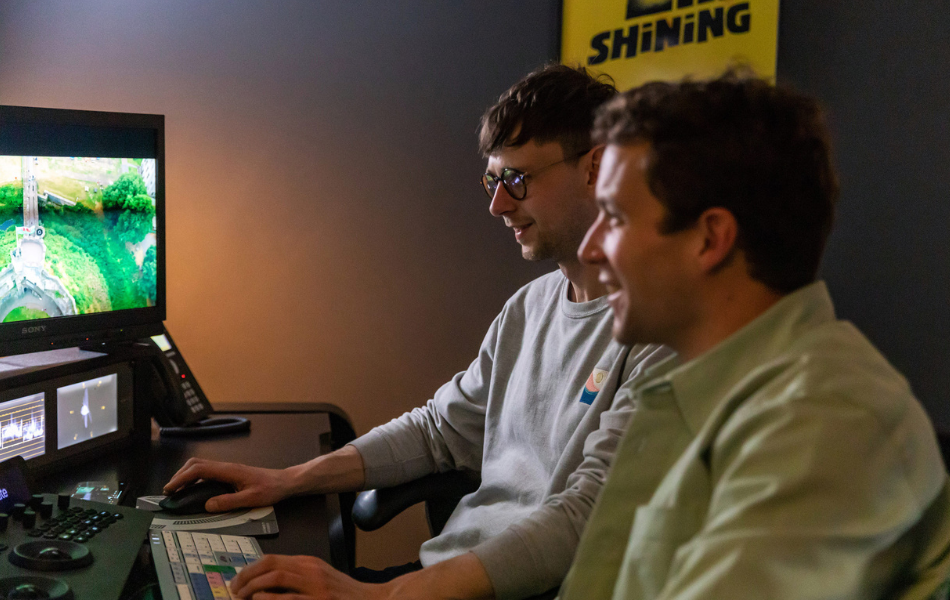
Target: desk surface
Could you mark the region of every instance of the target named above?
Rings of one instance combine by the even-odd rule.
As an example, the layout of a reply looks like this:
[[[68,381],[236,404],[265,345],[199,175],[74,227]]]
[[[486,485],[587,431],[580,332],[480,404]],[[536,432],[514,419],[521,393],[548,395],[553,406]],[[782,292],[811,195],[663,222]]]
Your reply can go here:
[[[147,445],[123,448],[98,457],[68,470],[51,473],[37,478],[34,487],[43,492],[69,493],[81,481],[104,481],[115,485],[124,481],[130,489],[122,504],[133,505],[137,496],[160,494],[163,486],[189,457],[196,457],[240,463],[269,468],[282,468],[303,462],[330,450],[330,420],[325,412],[241,413],[227,413],[251,419],[251,431],[206,438],[159,438],[156,430]],[[305,554],[320,557],[339,569],[346,570],[346,551],[337,543],[331,543],[333,529],[339,527],[339,498],[335,495],[309,496],[287,499],[274,506],[280,532],[276,535],[257,537],[264,553]],[[147,580],[151,573],[140,574],[132,578]]]

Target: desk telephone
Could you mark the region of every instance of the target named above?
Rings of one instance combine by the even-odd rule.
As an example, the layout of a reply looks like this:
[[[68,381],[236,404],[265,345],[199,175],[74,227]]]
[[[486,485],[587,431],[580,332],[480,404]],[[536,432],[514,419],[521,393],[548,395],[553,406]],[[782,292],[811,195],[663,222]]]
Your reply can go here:
[[[142,341],[153,349],[153,359],[146,375],[146,385],[153,399],[153,414],[163,436],[193,437],[247,431],[250,425],[247,419],[235,417],[208,417],[214,411],[208,400],[166,328],[164,333]]]

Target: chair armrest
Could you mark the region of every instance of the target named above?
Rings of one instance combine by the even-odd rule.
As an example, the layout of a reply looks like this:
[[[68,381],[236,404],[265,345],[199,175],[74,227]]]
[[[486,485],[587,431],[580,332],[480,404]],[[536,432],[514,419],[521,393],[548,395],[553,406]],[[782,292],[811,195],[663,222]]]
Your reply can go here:
[[[466,471],[450,471],[450,472],[435,474],[392,487],[365,491],[358,494],[352,510],[352,519],[355,525],[364,531],[373,531],[383,526],[404,510],[420,502],[452,503],[452,509],[464,495],[477,490],[480,480],[478,474]]]

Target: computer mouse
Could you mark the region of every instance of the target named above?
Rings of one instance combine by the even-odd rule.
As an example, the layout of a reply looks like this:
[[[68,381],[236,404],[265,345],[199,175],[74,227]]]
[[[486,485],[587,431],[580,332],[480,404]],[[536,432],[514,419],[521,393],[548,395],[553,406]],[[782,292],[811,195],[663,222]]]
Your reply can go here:
[[[168,496],[159,502],[159,506],[165,511],[172,514],[193,514],[205,512],[205,504],[208,499],[219,495],[233,493],[236,489],[229,484],[213,480],[202,480],[186,486]]]

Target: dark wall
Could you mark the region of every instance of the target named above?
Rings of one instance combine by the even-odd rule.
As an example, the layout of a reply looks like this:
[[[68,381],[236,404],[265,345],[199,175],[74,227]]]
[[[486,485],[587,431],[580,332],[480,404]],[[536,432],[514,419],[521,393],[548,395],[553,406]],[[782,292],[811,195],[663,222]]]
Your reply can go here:
[[[909,0],[870,3],[811,0],[782,1],[778,70],[780,79],[818,96],[827,108],[833,132],[842,190],[837,223],[822,266],[840,316],[854,322],[910,380],[913,388],[941,429],[950,429],[950,250],[947,233],[950,226],[950,10],[938,10],[936,4]]]

